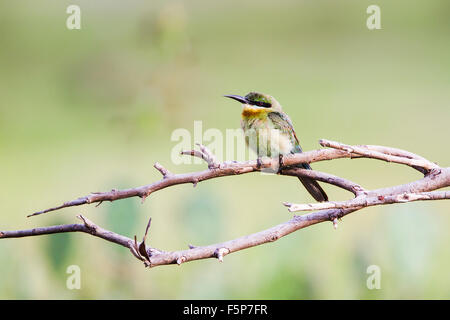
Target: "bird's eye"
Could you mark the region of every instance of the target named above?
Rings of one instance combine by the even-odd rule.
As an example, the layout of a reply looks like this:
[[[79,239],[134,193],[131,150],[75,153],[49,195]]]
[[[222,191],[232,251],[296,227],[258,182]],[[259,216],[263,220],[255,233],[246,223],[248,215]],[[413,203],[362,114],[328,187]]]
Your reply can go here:
[[[266,102],[260,101],[251,101],[251,104],[254,105],[266,108],[271,108],[271,104]]]

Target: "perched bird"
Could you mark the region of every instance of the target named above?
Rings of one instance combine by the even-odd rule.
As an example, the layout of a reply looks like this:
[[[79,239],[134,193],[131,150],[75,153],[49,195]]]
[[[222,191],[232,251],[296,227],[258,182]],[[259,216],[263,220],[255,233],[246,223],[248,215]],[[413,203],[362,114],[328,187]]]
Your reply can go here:
[[[244,131],[246,143],[260,157],[266,156],[271,157],[302,152],[299,142],[290,119],[286,113],[282,112],[282,106],[272,96],[255,92],[250,92],[244,97],[237,95],[224,95],[243,104],[241,126]],[[299,177],[300,181],[317,202],[328,201],[328,197],[317,181],[306,177]],[[305,163],[294,166],[311,170],[310,164]]]

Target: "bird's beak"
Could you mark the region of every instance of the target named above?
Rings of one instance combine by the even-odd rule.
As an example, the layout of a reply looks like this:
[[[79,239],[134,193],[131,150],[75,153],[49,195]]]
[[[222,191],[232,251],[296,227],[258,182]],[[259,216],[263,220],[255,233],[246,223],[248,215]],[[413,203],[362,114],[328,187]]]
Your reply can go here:
[[[235,100],[244,104],[247,104],[248,102],[245,97],[244,97],[237,95],[224,95],[224,97],[230,98]]]

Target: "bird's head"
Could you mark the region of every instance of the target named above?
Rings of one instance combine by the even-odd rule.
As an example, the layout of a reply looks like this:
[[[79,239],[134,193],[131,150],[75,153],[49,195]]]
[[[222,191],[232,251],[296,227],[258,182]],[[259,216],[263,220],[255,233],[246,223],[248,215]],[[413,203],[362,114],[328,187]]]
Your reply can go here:
[[[259,108],[271,109],[272,110],[281,111],[281,106],[276,99],[269,95],[261,93],[255,92],[250,92],[244,97],[237,95],[226,95],[224,96],[235,100],[242,103],[244,107]]]

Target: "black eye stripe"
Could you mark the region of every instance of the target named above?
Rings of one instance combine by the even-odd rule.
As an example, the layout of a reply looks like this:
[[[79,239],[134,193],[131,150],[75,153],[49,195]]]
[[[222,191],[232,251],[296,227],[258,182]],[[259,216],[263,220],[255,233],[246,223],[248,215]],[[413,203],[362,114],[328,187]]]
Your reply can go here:
[[[271,104],[266,102],[259,101],[255,101],[249,100],[249,102],[253,105],[259,106],[267,108],[271,108]]]

